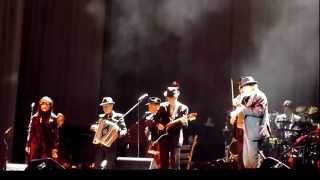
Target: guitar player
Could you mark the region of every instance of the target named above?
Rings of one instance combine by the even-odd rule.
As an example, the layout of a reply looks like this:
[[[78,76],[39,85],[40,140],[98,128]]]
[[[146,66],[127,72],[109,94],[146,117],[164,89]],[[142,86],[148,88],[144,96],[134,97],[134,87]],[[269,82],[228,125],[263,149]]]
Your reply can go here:
[[[160,150],[160,159],[161,163],[160,168],[163,169],[169,169],[169,164],[172,169],[180,169],[180,154],[181,148],[183,141],[183,127],[188,127],[188,121],[187,117],[188,113],[188,107],[177,100],[180,94],[178,82],[174,82],[164,91],[164,95],[166,98],[166,102],[161,103],[158,111],[154,118],[154,125],[156,128],[159,136],[167,132],[169,134],[159,140]],[[185,116],[187,118],[181,118]]]

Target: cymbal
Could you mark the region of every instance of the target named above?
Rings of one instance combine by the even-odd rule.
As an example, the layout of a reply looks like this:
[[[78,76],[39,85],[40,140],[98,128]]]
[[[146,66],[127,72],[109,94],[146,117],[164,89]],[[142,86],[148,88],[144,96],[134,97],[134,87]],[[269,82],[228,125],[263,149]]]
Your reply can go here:
[[[312,106],[310,106],[307,110],[307,114],[310,115],[312,115],[318,113],[318,107]]]
[[[286,131],[295,132],[300,132],[304,130],[300,129],[285,129],[283,128],[278,130],[282,131]]]
[[[279,123],[283,123],[290,124],[292,122],[286,119],[281,119],[283,120],[277,120],[274,122]]]
[[[272,112],[274,113],[269,113],[270,118],[271,117],[275,117],[279,115],[279,113],[277,112]]]

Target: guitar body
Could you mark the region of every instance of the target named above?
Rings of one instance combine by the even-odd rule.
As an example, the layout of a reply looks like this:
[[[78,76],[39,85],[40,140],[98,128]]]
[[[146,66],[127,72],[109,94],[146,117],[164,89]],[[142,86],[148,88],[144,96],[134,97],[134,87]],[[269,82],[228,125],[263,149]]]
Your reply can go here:
[[[182,117],[172,121],[166,124],[165,129],[163,130],[157,130],[157,134],[155,139],[156,140],[151,142],[152,146],[156,144],[163,138],[169,135],[171,132],[177,125],[182,123],[182,121],[192,121],[196,119],[197,113],[191,113],[186,116],[187,117]]]
[[[242,111],[239,112],[241,113],[238,113],[233,124],[232,123],[233,127],[233,138],[237,140],[242,140],[243,136],[244,120],[244,115]],[[234,110],[236,111],[239,109]]]
[[[236,118],[236,122],[235,123],[237,128],[243,129],[244,127],[244,115],[241,111],[241,114],[240,112]]]
[[[241,112],[237,114],[235,121],[233,125],[233,137],[230,144],[229,145],[229,160],[236,162],[239,169],[241,169],[244,167],[242,158],[243,144],[244,123],[244,114]]]
[[[147,154],[152,156],[155,159],[156,163],[158,166],[159,167],[161,166],[160,151],[160,146],[159,141],[165,137],[167,137],[172,132],[174,132],[174,129],[180,125],[181,125],[182,121],[192,121],[196,119],[197,113],[191,113],[186,116],[187,117],[182,117],[175,120],[171,121],[164,126],[166,127],[162,130],[157,129],[159,128],[154,129],[154,130],[153,137],[151,141],[150,140],[148,146],[147,150]],[[169,157],[169,166],[171,166],[171,162]]]

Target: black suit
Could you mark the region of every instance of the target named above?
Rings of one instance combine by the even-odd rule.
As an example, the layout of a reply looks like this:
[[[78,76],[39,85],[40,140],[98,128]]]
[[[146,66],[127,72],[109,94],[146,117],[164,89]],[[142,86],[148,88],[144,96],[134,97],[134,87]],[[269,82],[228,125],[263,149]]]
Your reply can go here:
[[[96,147],[95,166],[98,169],[102,168],[100,166],[103,160],[107,160],[107,169],[113,169],[115,166],[116,157],[117,153],[119,139],[118,139],[110,146],[112,147],[106,147],[100,144],[99,143]],[[119,127],[121,132],[122,131],[127,130],[125,122],[123,118],[123,115],[119,113],[117,113],[113,111],[110,115],[102,114],[99,115],[100,119],[95,123],[98,124],[101,122],[99,121],[110,121],[117,124]]]
[[[168,133],[169,135],[163,138],[159,141],[160,147],[161,169],[168,169],[169,167],[169,157],[170,157],[172,168],[176,169],[180,169],[180,149],[182,145],[183,141],[183,127],[189,125],[187,124],[180,123],[175,126],[169,129]],[[163,126],[164,125],[168,124],[171,120],[170,119],[171,115],[170,111],[170,107],[169,103],[165,102],[161,104],[159,110],[155,116],[154,119],[154,125],[160,122]],[[177,102],[175,106],[175,111],[173,119],[174,120],[187,115],[188,113],[188,107],[185,105],[179,102]],[[169,151],[171,154],[171,156],[169,156]]]

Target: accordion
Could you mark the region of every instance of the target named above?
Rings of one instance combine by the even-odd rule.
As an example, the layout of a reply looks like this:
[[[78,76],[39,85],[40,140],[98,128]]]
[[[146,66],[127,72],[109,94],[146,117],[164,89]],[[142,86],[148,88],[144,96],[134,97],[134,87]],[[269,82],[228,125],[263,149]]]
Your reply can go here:
[[[113,143],[119,136],[118,133],[120,129],[118,125],[117,124],[107,120],[100,120],[98,127],[98,128],[93,139],[93,144],[99,144],[103,145],[107,147],[110,147]]]

